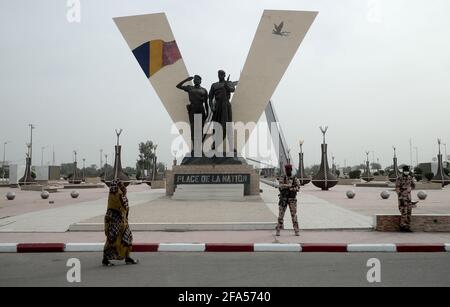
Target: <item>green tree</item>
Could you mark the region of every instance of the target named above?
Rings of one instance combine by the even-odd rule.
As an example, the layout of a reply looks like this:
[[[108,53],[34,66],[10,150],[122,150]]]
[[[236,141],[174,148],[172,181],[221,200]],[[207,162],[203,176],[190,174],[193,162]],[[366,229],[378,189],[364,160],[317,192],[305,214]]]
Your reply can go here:
[[[371,168],[376,170],[378,171],[382,169],[382,167],[380,163],[371,163],[370,166]]]
[[[99,175],[99,171],[97,169],[96,165],[92,165],[87,167],[84,169],[84,176],[87,177],[97,177]],[[83,175],[83,171],[82,169],[80,174]]]
[[[155,151],[157,147],[157,144],[154,144],[152,140],[151,142],[150,140],[148,141],[139,143],[138,148],[139,146],[139,153],[138,158],[136,164],[136,178],[140,178],[144,175],[144,170],[150,171],[150,173],[153,169],[153,163],[155,155]]]
[[[124,172],[125,173],[129,176],[136,176],[136,169],[132,167],[125,167]]]
[[[430,181],[433,179],[434,175],[434,173],[430,172],[429,173],[425,173],[425,175],[424,175],[427,180]]]
[[[347,175],[351,172],[352,168],[350,167],[345,167],[343,170],[344,175]]]
[[[305,170],[305,174],[310,174],[308,175],[312,176],[316,175],[319,171],[320,169],[320,165],[314,165],[310,167],[306,167]]]
[[[97,174],[99,174],[96,176],[103,178],[104,178],[105,172],[108,175],[110,175],[114,170],[113,166],[109,165],[110,164],[105,164],[102,169],[98,170]]]
[[[365,165],[367,164],[360,164],[358,165],[353,167],[353,170],[361,170],[361,169],[365,170],[367,166]]]
[[[352,179],[359,179],[361,175],[361,171],[359,170],[354,170],[349,173],[349,177]]]

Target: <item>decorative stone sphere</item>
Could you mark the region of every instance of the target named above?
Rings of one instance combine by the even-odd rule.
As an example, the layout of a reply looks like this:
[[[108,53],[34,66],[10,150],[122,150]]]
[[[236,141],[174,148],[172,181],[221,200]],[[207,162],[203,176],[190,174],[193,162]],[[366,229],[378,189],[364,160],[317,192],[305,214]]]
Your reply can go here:
[[[51,194],[47,191],[43,191],[40,196],[41,196],[42,199],[48,199],[50,195]]]
[[[350,199],[353,199],[355,196],[355,192],[353,190],[349,190],[346,192],[346,196]]]
[[[14,192],[8,192],[6,195],[7,200],[14,200],[16,195]]]
[[[389,199],[390,195],[391,194],[387,191],[382,191],[380,195],[382,199]]]
[[[427,197],[428,196],[426,192],[422,191],[420,191],[417,193],[417,197],[421,200],[425,200]]]
[[[79,192],[77,191],[72,191],[70,195],[71,195],[72,198],[78,198],[79,194]]]

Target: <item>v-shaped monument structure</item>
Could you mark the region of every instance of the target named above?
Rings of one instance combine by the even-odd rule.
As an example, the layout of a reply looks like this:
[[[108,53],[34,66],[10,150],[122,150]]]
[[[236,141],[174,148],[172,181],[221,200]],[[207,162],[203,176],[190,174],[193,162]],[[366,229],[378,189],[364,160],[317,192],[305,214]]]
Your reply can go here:
[[[264,111],[275,90],[314,20],[318,12],[302,11],[265,10],[260,21],[247,58],[241,74],[238,86],[231,102],[233,110],[233,121],[246,124],[257,122]],[[181,52],[164,13],[113,18],[116,24],[134,55],[139,65],[158,95],[171,118],[175,122],[190,122],[184,105],[190,104],[187,97],[182,91],[176,90],[175,85],[189,76]],[[238,140],[235,148],[242,149],[251,133],[247,133],[244,140]],[[214,67],[215,70],[227,67]],[[208,89],[208,85],[203,85]]]

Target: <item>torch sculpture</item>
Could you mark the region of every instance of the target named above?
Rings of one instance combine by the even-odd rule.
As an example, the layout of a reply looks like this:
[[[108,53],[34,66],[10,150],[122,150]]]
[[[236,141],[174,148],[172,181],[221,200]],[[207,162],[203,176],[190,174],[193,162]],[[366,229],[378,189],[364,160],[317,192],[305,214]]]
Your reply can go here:
[[[312,182],[315,186],[320,188],[323,190],[327,190],[335,186],[338,181],[336,177],[330,171],[328,163],[327,154],[327,147],[326,140],[325,136],[328,129],[328,127],[319,127],[323,135],[323,144],[321,145],[322,153],[320,169],[318,173],[312,178]]]

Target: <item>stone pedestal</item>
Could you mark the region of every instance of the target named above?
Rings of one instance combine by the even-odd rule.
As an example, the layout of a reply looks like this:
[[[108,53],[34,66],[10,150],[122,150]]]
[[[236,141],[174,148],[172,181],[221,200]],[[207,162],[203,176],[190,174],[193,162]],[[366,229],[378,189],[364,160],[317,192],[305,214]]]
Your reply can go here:
[[[252,165],[180,165],[178,166],[173,166],[172,170],[166,172],[166,195],[171,196],[174,194],[177,184],[189,185],[192,184],[212,184],[238,184],[242,183],[244,186],[244,196],[255,195],[259,195],[260,191],[260,184],[259,175]]]

